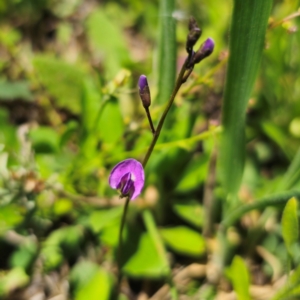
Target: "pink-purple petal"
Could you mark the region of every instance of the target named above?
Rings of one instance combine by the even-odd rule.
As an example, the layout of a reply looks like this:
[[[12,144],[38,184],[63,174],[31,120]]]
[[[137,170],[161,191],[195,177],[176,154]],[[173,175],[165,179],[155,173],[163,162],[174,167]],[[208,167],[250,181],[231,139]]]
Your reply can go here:
[[[143,188],[144,184],[144,171],[143,167],[141,163],[134,159],[127,159],[117,164],[117,165],[113,168],[109,177],[109,182],[110,186],[114,189],[121,189],[121,192],[130,192],[131,196],[131,200],[135,199],[141,192]]]

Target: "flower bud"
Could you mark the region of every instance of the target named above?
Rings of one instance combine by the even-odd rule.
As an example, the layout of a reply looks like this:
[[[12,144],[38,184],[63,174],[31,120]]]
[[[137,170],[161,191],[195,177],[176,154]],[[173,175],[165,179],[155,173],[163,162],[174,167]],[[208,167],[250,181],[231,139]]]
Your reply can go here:
[[[187,35],[186,48],[187,52],[190,53],[193,47],[194,46],[201,35],[202,31],[201,30],[198,26],[196,20],[192,17],[191,16],[189,23],[189,31],[190,29],[188,36]]]
[[[150,90],[148,84],[147,78],[145,75],[141,75],[138,82],[139,89],[139,93],[142,103],[145,108],[148,108],[151,104],[151,99]]]
[[[194,64],[198,63],[202,60],[207,57],[213,52],[215,43],[214,43],[213,39],[209,38],[200,46],[200,48],[199,49],[194,56],[194,61],[193,59]]]

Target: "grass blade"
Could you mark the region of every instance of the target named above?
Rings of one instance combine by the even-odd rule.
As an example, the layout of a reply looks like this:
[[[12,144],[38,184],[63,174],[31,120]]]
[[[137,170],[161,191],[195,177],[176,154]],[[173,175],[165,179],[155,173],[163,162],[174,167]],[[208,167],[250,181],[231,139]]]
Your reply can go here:
[[[222,121],[224,130],[221,141],[220,174],[225,190],[234,197],[238,191],[240,185],[244,167],[245,145],[245,116],[247,104],[258,72],[264,44],[264,39],[271,8],[272,0],[235,0],[232,19],[230,45],[229,49],[230,53],[224,97],[223,112]]]
[[[175,0],[160,0],[160,8],[159,12],[160,16],[160,23],[158,63],[158,90],[157,103],[165,103],[169,98],[171,94],[175,84],[176,72],[176,33],[175,31],[176,27],[175,20],[172,15],[175,9]]]

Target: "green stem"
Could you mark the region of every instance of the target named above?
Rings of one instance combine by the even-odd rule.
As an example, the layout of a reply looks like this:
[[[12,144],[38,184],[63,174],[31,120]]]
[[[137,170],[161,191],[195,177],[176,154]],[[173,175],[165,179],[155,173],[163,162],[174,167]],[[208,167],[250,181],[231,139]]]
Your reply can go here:
[[[185,62],[182,67],[178,76],[175,87],[171,95],[165,108],[162,116],[159,122],[156,130],[154,134],[153,133],[153,138],[151,143],[146,154],[142,164],[145,169],[145,167],[151,155],[155,145],[158,139],[165,120],[168,113],[173,103],[178,91],[180,88],[182,84],[182,80],[183,80],[186,69],[186,62]]]
[[[125,223],[127,212],[130,200],[130,197],[128,196],[127,195],[126,200],[124,206],[121,222],[120,231],[119,229],[118,247],[118,262],[119,270],[118,285],[120,288],[120,285],[122,277],[121,273],[122,261],[122,250],[123,242],[122,235]]]
[[[148,120],[151,130],[152,133],[155,134],[155,130],[152,120],[150,112],[148,107],[144,107],[145,109]]]
[[[273,206],[284,205],[290,198],[295,197],[300,199],[300,190],[294,190],[290,191],[287,191],[273,195],[261,198],[252,203],[241,206],[237,208],[222,221],[220,225],[222,230],[226,230],[228,227],[232,226],[245,214],[253,210],[258,209],[263,209],[269,206]]]

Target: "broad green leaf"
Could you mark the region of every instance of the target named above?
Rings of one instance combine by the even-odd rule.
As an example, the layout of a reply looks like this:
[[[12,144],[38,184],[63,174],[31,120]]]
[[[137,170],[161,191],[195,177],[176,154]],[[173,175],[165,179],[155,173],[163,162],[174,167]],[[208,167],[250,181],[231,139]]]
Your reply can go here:
[[[90,277],[89,281],[88,281],[84,284],[83,285],[78,287],[75,294],[75,300],[97,299],[109,300],[110,298],[110,291],[111,287],[110,280],[108,273],[102,268],[98,267],[98,268],[94,275]]]
[[[230,53],[227,71],[222,117],[223,131],[220,150],[220,175],[226,192],[235,197],[240,185],[243,173],[245,152],[245,129],[246,109],[254,84],[259,68],[261,58],[264,45],[264,39],[271,8],[272,4],[272,0],[235,0],[231,26],[229,51]]]
[[[36,257],[38,248],[36,243],[32,241],[26,241],[25,243],[21,245],[19,249],[16,250],[13,254],[10,259],[10,265],[13,267],[21,267],[25,270],[29,270],[28,269],[31,265]]]
[[[287,203],[284,209],[281,222],[282,226],[282,233],[283,237],[286,247],[290,254],[292,253],[292,249],[296,242],[298,242],[299,238],[299,222],[297,212],[298,208],[298,204],[296,199],[297,198],[293,197]]]
[[[82,92],[84,73],[78,66],[72,65],[60,59],[47,55],[39,55],[34,58],[33,62],[38,78],[45,87],[51,96],[53,96],[56,103],[58,107],[67,109],[74,113],[80,113],[80,104]]]
[[[88,261],[82,260],[84,261],[79,261],[72,269],[70,273],[70,282],[73,287],[74,284],[74,289],[77,290],[81,288],[86,285],[97,272],[99,267],[98,265],[90,261]]]
[[[0,99],[3,100],[13,100],[17,99],[28,100],[33,100],[33,98],[32,94],[30,90],[29,83],[25,81],[7,82],[9,81],[0,81]]]
[[[126,66],[130,62],[129,53],[125,42],[124,35],[114,23],[109,18],[105,13],[104,8],[100,8],[93,11],[91,15],[87,18],[87,33],[90,43],[101,56],[104,63],[106,67],[109,77],[113,77],[117,73],[121,67]],[[99,30],[101,30],[101,34],[99,34]]]
[[[199,229],[203,224],[203,208],[198,202],[194,201],[187,201],[189,202],[184,201],[186,202],[181,202],[174,204],[173,208],[176,214],[180,216],[180,217],[188,222],[193,225],[198,227]]]
[[[140,237],[137,245],[136,252],[128,259],[124,265],[123,270],[128,276],[139,278],[144,277],[158,278],[164,276],[168,273],[168,269],[165,265],[164,261],[158,253],[154,244],[149,234],[144,232]]]
[[[120,147],[122,143],[121,139],[124,131],[124,124],[119,105],[117,99],[110,99],[105,105],[101,114],[99,122],[99,134],[104,143],[110,144],[114,144],[118,143]]]
[[[21,207],[13,204],[8,204],[10,205],[2,206],[0,208],[0,234],[13,227],[20,223],[23,219]]]
[[[200,256],[205,253],[206,248],[205,245],[205,241],[203,237],[197,232],[185,226],[179,226],[165,229],[161,229],[160,232],[166,244],[173,250],[178,253],[190,256]]]
[[[239,256],[235,256],[229,269],[227,269],[226,273],[227,275],[230,279],[233,285],[235,291],[237,295],[237,299],[240,300],[250,300],[249,288],[250,282],[250,278],[248,269],[243,259]]]
[[[81,101],[82,111],[82,124],[85,135],[86,134],[90,133],[94,134],[96,133],[98,128],[96,123],[97,119],[98,116],[100,112],[101,104],[102,97],[100,87],[96,87],[95,83],[90,79],[87,79],[84,83],[83,92]]]
[[[105,226],[110,225],[108,224],[116,221],[114,220],[120,220],[123,209],[122,207],[116,207],[118,208],[113,208],[95,211],[90,215],[89,219],[89,223],[93,231],[97,233],[102,230]]]

